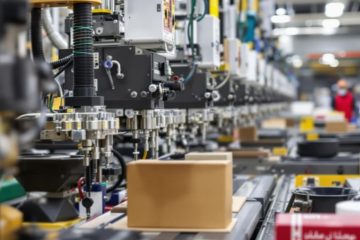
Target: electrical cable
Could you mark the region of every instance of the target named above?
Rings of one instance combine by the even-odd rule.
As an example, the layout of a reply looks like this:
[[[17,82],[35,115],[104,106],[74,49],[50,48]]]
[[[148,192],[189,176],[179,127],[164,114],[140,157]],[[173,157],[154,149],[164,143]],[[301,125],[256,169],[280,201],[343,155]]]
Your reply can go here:
[[[73,58],[70,58],[72,59],[68,62],[58,70],[58,71],[53,77],[54,80],[57,85],[59,93],[61,100],[60,106],[61,105],[62,107],[62,103],[64,98],[64,92],[60,83],[57,79],[57,77],[73,64]]]
[[[192,64],[191,69],[187,75],[184,79],[184,83],[186,83],[191,80],[197,69],[197,65],[195,62],[195,57],[194,38],[194,21],[195,17],[194,16],[196,4],[196,0],[192,0],[191,3],[191,10],[189,18],[189,22],[187,28],[187,32],[188,40],[190,47],[192,56]]]
[[[56,31],[53,25],[52,17],[51,15],[50,8],[47,8],[43,10],[42,20],[43,26],[46,32],[49,39],[56,48],[61,49],[67,49],[68,47],[68,43],[58,31]]]
[[[18,134],[19,144],[20,146],[25,145],[29,143],[35,138],[36,138],[46,124],[46,107],[43,107],[42,105],[41,109],[42,109],[41,113],[33,114],[35,115],[32,115],[37,117],[35,126],[30,128],[28,131],[24,132],[19,132]],[[24,116],[31,116],[26,114],[21,116],[20,116],[16,119],[18,120],[24,118]]]
[[[143,160],[147,159],[148,151],[144,151],[142,159],[145,159]]]
[[[191,80],[191,79],[194,75],[197,69],[197,64],[196,64],[193,62],[191,69],[187,75],[185,79],[184,77],[184,83],[186,83]]]
[[[107,188],[106,192],[109,193],[113,192],[115,190],[120,187],[122,183],[126,178],[126,162],[124,158],[122,156],[117,150],[113,149],[112,151],[115,157],[118,161],[121,167],[121,173],[118,177],[117,181],[111,187]]]
[[[231,75],[229,71],[225,79],[214,88],[214,90],[218,90],[220,89],[224,86],[225,86],[226,83],[230,80],[231,76]]]
[[[69,67],[73,64],[73,59],[72,59],[59,69],[58,72],[52,77],[55,79],[63,72]]]
[[[204,11],[202,15],[197,19],[198,22],[204,19],[207,13],[207,9],[209,8],[208,1],[209,0],[203,0],[204,6]]]
[[[33,8],[31,12],[31,43],[32,47],[33,57],[35,60],[46,61],[43,47],[42,34],[42,25],[41,21],[42,17],[42,9],[40,8]],[[67,63],[72,60],[73,57],[74,56],[70,55],[65,57],[54,62],[50,63],[53,69],[57,69],[58,68],[65,65]]]
[[[41,16],[42,12],[41,8],[33,8],[31,12],[31,40],[33,56],[35,60],[38,60],[45,61],[45,59],[42,41],[42,31]]]
[[[71,54],[58,60],[50,63],[52,68],[53,69],[57,69],[65,65],[69,62],[73,61],[73,54]]]

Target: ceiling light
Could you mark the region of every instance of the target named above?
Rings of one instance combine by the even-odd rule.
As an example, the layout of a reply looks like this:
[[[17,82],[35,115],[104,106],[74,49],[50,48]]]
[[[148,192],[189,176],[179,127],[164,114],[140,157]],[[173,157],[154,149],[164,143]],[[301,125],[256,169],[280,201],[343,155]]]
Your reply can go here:
[[[339,17],[343,15],[344,10],[345,6],[344,3],[340,2],[330,2],[325,5],[325,15],[328,17]]]
[[[275,15],[271,17],[271,22],[277,24],[288,23],[290,20],[290,16],[288,15]]]
[[[335,68],[339,66],[339,61],[336,59],[334,59],[329,65],[330,67]]]
[[[324,53],[320,59],[320,63],[324,64],[329,65],[335,60],[336,60],[335,55],[331,53],[325,53],[325,55]]]
[[[275,15],[286,15],[286,9],[284,8],[280,8],[276,9],[275,13],[277,14]]]
[[[326,53],[324,54],[323,54],[321,58],[319,60],[320,63],[335,68],[339,66],[339,62],[336,58],[334,54],[330,53]]]
[[[325,28],[338,28],[340,25],[340,21],[337,19],[326,19],[322,21],[322,26]]]

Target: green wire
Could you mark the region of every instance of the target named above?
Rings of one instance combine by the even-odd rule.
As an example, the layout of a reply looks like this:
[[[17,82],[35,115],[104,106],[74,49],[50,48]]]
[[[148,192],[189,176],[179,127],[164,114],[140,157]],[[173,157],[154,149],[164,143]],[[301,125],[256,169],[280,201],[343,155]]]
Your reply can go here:
[[[196,70],[195,59],[194,38],[194,28],[193,26],[195,18],[194,16],[196,4],[196,0],[192,0],[191,3],[191,10],[189,18],[189,21],[187,29],[188,40],[190,45],[192,57],[192,68],[184,80],[184,82],[188,82],[192,77],[194,74]]]
[[[199,21],[203,20],[207,13],[207,9],[209,8],[208,4],[208,0],[203,0],[204,4],[204,11],[202,15],[196,20]]]

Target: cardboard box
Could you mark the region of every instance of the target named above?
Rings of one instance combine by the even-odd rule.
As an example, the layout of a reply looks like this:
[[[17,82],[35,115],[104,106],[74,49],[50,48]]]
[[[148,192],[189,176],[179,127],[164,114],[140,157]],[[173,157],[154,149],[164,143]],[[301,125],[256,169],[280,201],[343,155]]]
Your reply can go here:
[[[220,161],[167,161],[149,160],[132,162],[128,164],[127,187],[128,185],[128,227],[141,228],[163,228],[194,229],[198,228],[203,229],[223,229],[228,228],[232,221],[232,162],[228,160]]]
[[[354,124],[348,124],[348,132],[356,132],[358,129],[356,125]]]
[[[348,125],[347,121],[330,121],[325,123],[325,131],[328,133],[344,133],[348,132]]]
[[[233,153],[231,152],[191,152],[185,155],[185,160],[228,160],[232,161],[233,159]]]
[[[289,118],[286,119],[286,124],[287,128],[292,128],[296,126],[296,122],[295,119]]]
[[[253,149],[249,148],[250,149],[237,149],[232,151],[233,153],[233,157],[236,159],[249,159],[256,158],[254,159],[262,158],[266,158],[270,157],[271,153],[268,149],[256,148]]]
[[[242,141],[251,141],[258,140],[258,136],[256,127],[252,126],[250,127],[243,127],[239,128],[239,140]]]
[[[341,239],[360,239],[360,216],[355,216],[353,215],[350,217],[346,215],[324,214],[278,214],[276,218],[276,225],[275,234],[277,240],[310,240],[314,239],[321,240],[334,239],[332,240]]]
[[[287,120],[282,118],[274,118],[272,119],[264,120],[262,123],[262,128],[267,129],[286,129],[287,127]]]

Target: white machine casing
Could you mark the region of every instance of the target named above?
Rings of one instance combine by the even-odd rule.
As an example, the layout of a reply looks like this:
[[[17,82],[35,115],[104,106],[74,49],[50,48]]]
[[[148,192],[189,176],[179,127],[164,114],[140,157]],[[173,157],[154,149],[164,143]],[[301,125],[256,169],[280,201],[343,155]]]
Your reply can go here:
[[[225,60],[228,65],[228,69],[231,75],[235,77],[240,77],[240,70],[241,46],[241,42],[236,38],[229,39],[228,37],[225,41],[224,45],[225,49],[225,55],[224,53]]]
[[[224,37],[229,38],[236,38],[237,24],[237,19],[238,13],[237,9],[235,5],[229,5],[224,11],[224,20],[223,24],[224,32]]]
[[[261,56],[257,56],[259,57],[258,62],[258,82],[260,86],[265,86],[265,74],[266,74],[265,70],[266,66],[265,59],[264,60]]]
[[[246,76],[246,81],[254,83],[257,81],[257,59],[257,52],[253,50],[250,50],[248,56],[248,66]]]
[[[150,49],[167,50],[169,46],[175,46],[175,25],[174,27],[175,19],[175,0],[125,0],[125,42]]]
[[[246,79],[247,76],[249,56],[249,48],[247,44],[242,44],[241,47],[241,51],[240,68],[240,78],[245,79]]]
[[[198,64],[199,68],[210,69],[217,69],[220,65],[220,53],[221,49],[220,42],[220,22],[218,18],[208,15],[206,15],[202,20],[198,22],[198,26],[197,37],[198,43],[200,50],[201,60]]]
[[[271,88],[272,87],[273,75],[273,65],[271,63],[267,63],[265,69],[266,67],[265,74],[265,84],[267,88]]]

